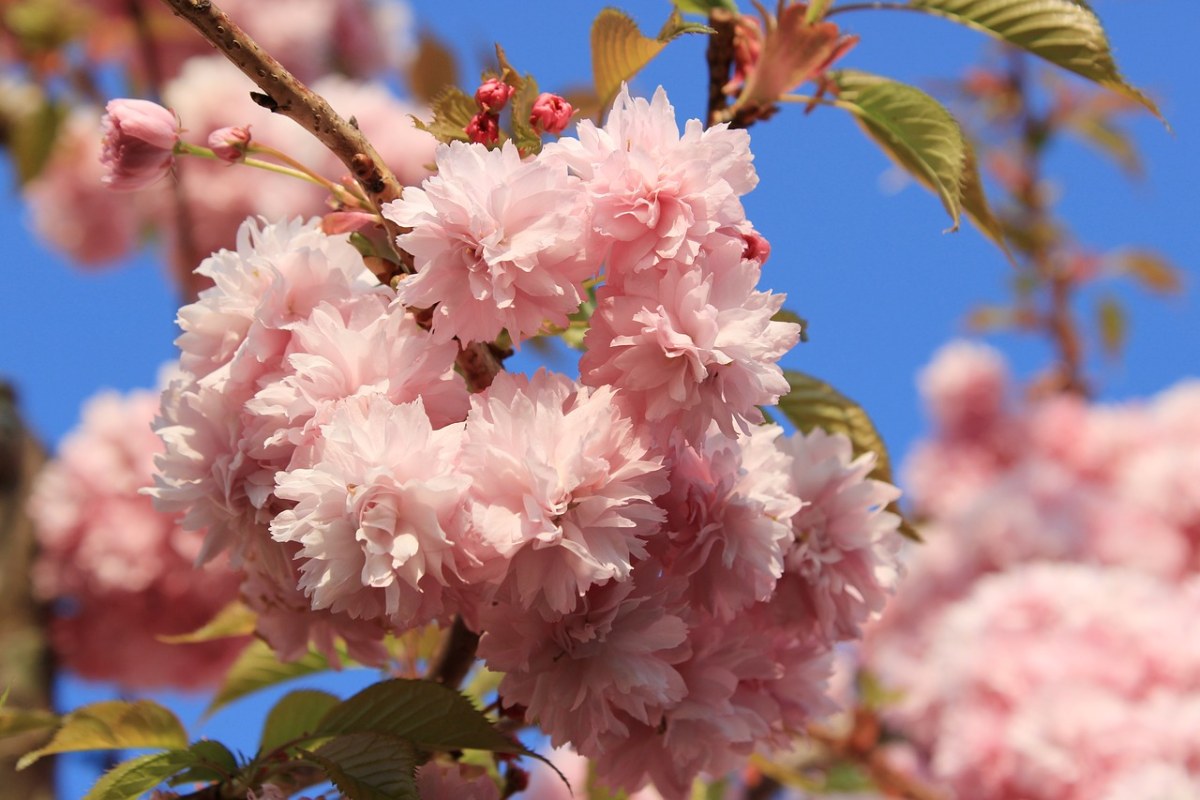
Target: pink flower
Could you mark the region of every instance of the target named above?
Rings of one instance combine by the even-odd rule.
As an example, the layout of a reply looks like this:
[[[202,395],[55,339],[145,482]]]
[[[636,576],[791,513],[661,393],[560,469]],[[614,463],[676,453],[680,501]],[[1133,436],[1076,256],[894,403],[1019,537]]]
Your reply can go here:
[[[99,162],[102,150],[100,118],[95,109],[82,108],[74,111],[62,122],[43,170],[22,189],[28,203],[34,230],[46,244],[87,268],[98,268],[130,253],[138,246],[139,231],[146,223],[150,210],[162,202],[157,191],[149,191],[125,196],[115,204],[110,190],[104,186],[105,167]]]
[[[37,529],[40,554],[33,568],[34,587],[40,599],[54,603],[51,637],[59,662],[81,677],[114,682],[128,689],[141,690],[170,687],[192,689],[215,685],[245,644],[245,637],[188,645],[170,645],[157,640],[159,636],[186,633],[203,625],[236,597],[238,578],[224,563],[200,570],[193,565],[203,537],[182,529],[176,516],[158,513],[140,490],[150,483],[154,459],[163,446],[149,428],[158,406],[157,392],[141,391],[124,396],[111,393],[99,394],[86,404],[80,426],[62,442],[59,456],[41,471],[27,507]]]
[[[242,160],[251,141],[250,125],[234,127],[226,127],[213,131],[208,138],[208,145],[219,159],[231,163],[235,163]]]
[[[729,238],[691,269],[670,271],[644,287],[645,296],[624,295],[605,287],[598,293],[599,303],[584,341],[586,352],[580,361],[581,381],[592,386],[609,385],[619,389],[632,414],[664,430],[676,425],[692,443],[700,440],[714,421],[728,437],[763,419],[759,407],[773,405],[789,388],[776,362],[798,341],[799,329],[795,324],[771,320],[785,298],[755,290],[759,269],[741,259],[742,241]]]
[[[740,198],[757,184],[747,133],[720,125],[706,130],[698,120],[690,120],[682,137],[676,124],[674,110],[661,87],[651,102],[630,96],[623,88],[603,129],[586,120],[578,124],[579,139],[564,138],[546,146],[541,158],[566,165],[582,178],[592,201],[591,224],[612,249],[607,261],[607,280],[619,284],[625,275],[670,263],[689,266],[695,262],[708,239],[722,229],[736,226],[745,220]]]
[[[397,238],[400,247],[414,256],[418,274],[401,281],[396,292],[401,302],[412,307],[433,307],[432,330],[441,341],[455,336],[465,341],[491,341],[505,328],[516,343],[536,334],[546,321],[563,327],[582,301],[582,282],[596,271],[586,219],[586,197],[577,179],[568,176],[566,169],[540,160],[523,161],[511,142],[496,150],[456,142],[438,149],[438,174],[384,208],[385,216],[412,231]]]
[[[530,123],[537,130],[553,134],[560,134],[569,123],[574,113],[574,107],[562,97],[551,93],[541,93],[535,101],[531,110]]]
[[[880,612],[899,577],[899,517],[883,509],[900,495],[898,488],[867,476],[875,466],[874,453],[854,458],[848,437],[814,428],[811,432],[779,440],[779,447],[792,458],[790,489],[805,503],[790,523],[795,539],[784,549],[785,573],[776,596],[789,598],[796,619],[810,618],[822,638],[830,642],[861,638],[861,625]]]
[[[759,426],[749,435],[731,439],[714,431],[697,447],[678,442],[670,463],[671,491],[657,501],[667,510],[666,537],[657,537],[651,546],[669,574],[686,578],[690,605],[727,621],[747,606],[770,597],[783,570],[783,545],[792,541],[791,518],[802,504],[788,489],[791,460],[774,442],[782,432],[778,426]]]
[[[682,619],[668,608],[673,589],[655,577],[653,567],[631,580],[613,581],[591,588],[579,601],[574,611],[551,621],[536,611],[525,611],[505,603],[486,604],[482,610],[483,635],[478,651],[490,669],[506,673],[499,690],[503,703],[526,706],[528,719],[538,724],[556,746],[570,742],[580,749],[589,748],[605,732],[620,738],[629,731],[629,722],[656,725],[660,708],[676,704],[685,694],[684,681],[674,666],[687,657],[687,628]]]
[[[493,77],[486,80],[477,88],[474,96],[480,110],[486,114],[497,115],[507,104],[515,91],[513,87],[498,78]]]
[[[116,99],[107,104],[103,122],[104,138],[101,160],[108,171],[103,181],[109,188],[124,191],[140,189],[154,183],[168,173],[174,158],[173,148],[179,140],[179,122],[173,112],[153,102],[137,99]]]
[[[453,763],[431,760],[419,767],[416,773],[416,783],[420,800],[500,800],[500,793],[495,783],[483,767],[459,763]]]
[[[625,581],[631,573],[634,559],[645,554],[645,539],[657,531],[664,514],[652,501],[668,488],[660,457],[652,455],[630,419],[621,413],[609,388],[590,390],[543,370],[530,379],[501,373],[486,392],[474,397],[459,468],[470,480],[468,503],[471,530],[466,548],[476,564],[466,575],[502,585],[521,608],[539,608],[547,617],[571,612],[590,587],[612,580]]]
[[[461,425],[432,429],[421,400],[398,406],[378,394],[341,401],[325,426],[309,467],[294,466],[276,476],[275,496],[296,502],[295,507],[278,513],[271,522],[271,536],[278,542],[299,542],[300,589],[312,599],[313,608],[343,611],[353,618],[386,619],[395,630],[407,630],[442,616],[441,590],[454,576],[454,545],[467,478],[453,469],[462,433]]]
[[[474,115],[464,130],[472,144],[495,145],[499,140],[499,134],[498,117],[493,113],[482,111]]]
[[[1132,571],[1063,564],[1032,565],[983,579],[939,621],[923,666],[906,689],[899,711],[906,730],[930,756],[931,770],[960,796],[988,800],[1018,796],[1035,800],[1092,800],[1128,771],[1157,765],[1183,767],[1195,778],[1200,748],[1194,735],[1180,733],[1200,721],[1200,644],[1181,636],[1199,611],[1200,592],[1173,587]]]
[[[1006,364],[998,352],[988,346],[966,341],[957,341],[942,347],[935,355],[932,362],[921,371],[918,381],[922,396],[941,434],[948,437],[979,440],[992,433],[1008,412],[1006,398],[1011,380]]]

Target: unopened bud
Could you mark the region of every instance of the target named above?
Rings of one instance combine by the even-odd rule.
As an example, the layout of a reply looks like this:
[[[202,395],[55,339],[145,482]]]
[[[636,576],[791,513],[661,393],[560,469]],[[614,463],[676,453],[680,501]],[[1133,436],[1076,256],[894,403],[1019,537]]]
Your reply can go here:
[[[108,170],[101,182],[115,190],[127,191],[143,188],[162,178],[169,171],[174,159],[174,146],[179,140],[180,123],[173,112],[153,102],[137,99],[116,99],[108,102],[102,124],[104,133],[101,162]]]
[[[573,106],[562,97],[551,93],[541,93],[533,104],[530,117],[530,123],[538,130],[553,134],[557,134],[563,131],[569,123],[574,112]]]
[[[474,116],[464,130],[472,142],[488,145],[495,144],[499,138],[498,119],[496,115],[486,112],[480,112]]]
[[[208,137],[208,146],[219,159],[231,163],[235,163],[243,159],[251,139],[250,126],[240,126],[238,127],[227,127],[216,130]]]
[[[490,78],[481,84],[475,93],[475,99],[481,110],[496,115],[508,102],[515,91],[513,87],[496,78]]]

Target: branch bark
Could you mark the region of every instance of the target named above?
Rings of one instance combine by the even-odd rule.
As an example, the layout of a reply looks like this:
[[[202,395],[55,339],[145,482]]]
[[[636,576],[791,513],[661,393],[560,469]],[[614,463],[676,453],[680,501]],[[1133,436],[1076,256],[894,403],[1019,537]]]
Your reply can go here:
[[[194,27],[262,90],[263,95],[255,98],[256,102],[295,121],[311,133],[338,157],[364,189],[376,208],[401,196],[402,185],[357,127],[337,114],[324,99],[311,90],[264,50],[222,10],[209,0],[163,0],[174,12]],[[388,229],[393,238],[400,231]]]
[[[8,689],[7,705],[30,709],[50,709],[53,677],[53,662],[46,635],[48,616],[45,608],[34,600],[30,575],[36,548],[33,527],[23,511],[32,481],[45,459],[41,447],[24,428],[17,413],[14,393],[8,385],[0,383],[0,690]],[[44,733],[34,733],[4,740],[0,747],[0,800],[54,800],[54,758],[43,759],[24,771],[16,772],[15,763],[19,756],[43,743]]]

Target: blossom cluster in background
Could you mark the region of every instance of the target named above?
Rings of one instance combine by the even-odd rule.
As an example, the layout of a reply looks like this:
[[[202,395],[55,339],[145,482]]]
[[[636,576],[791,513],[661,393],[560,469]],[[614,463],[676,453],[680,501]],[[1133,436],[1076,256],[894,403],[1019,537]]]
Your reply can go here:
[[[164,181],[115,201],[110,190],[102,183],[100,109],[84,103],[75,108],[63,124],[43,169],[23,190],[30,207],[32,228],[45,242],[86,267],[106,266],[136,250],[148,230],[162,231],[172,272],[190,297],[206,284],[191,272],[203,256],[234,244],[237,228],[246,217],[259,214],[271,219],[324,213],[327,190],[286,176],[250,169],[231,169],[227,163],[193,158],[172,164],[182,180]],[[383,53],[409,52],[396,44],[406,38],[406,7],[391,0],[246,0],[222,4],[254,36],[346,118],[353,117],[403,184],[418,184],[427,174],[437,140],[413,127],[412,115],[423,116],[426,110],[396,97],[378,75],[387,65]],[[347,169],[305,130],[292,121],[247,101],[254,84],[159,2],[144,4],[155,26],[162,98],[183,123],[182,139],[202,144],[212,131],[233,126],[248,128],[254,140],[286,153],[309,168],[336,181]],[[106,17],[86,46],[91,57],[125,63],[136,73],[143,67],[128,2],[103,2],[84,12]],[[65,201],[74,209],[69,219],[60,212]]]
[[[380,663],[382,636],[460,617],[481,636],[479,657],[504,676],[499,691],[502,706],[593,760],[603,782],[633,791],[651,781],[665,798],[686,797],[698,772],[724,773],[757,749],[784,745],[829,704],[824,691],[834,643],[859,636],[897,578],[898,518],[883,510],[899,492],[869,477],[874,456],[855,456],[847,439],[819,431],[787,437],[760,414],[789,388],[776,361],[798,340],[798,325],[773,320],[783,298],[756,289],[768,247],[746,219],[739,198],[756,184],[746,133],[690,122],[681,134],[662,90],[650,102],[622,93],[605,127],[580,123],[578,139],[564,139],[523,160],[513,148],[457,143],[437,149],[437,174],[383,211],[408,230],[398,243],[415,258],[416,274],[379,286],[345,236],[326,235],[315,222],[244,223],[235,250],[219,251],[198,268],[214,284],[180,312],[181,375],[168,386],[156,428],[166,443],[153,492],[159,507],[206,536],[202,559],[227,556],[243,571],[242,597],[259,615],[259,632],[286,659],[343,640],[358,661]],[[454,365],[467,344],[507,335],[514,344],[564,328],[593,289],[595,302],[578,381],[543,369],[530,377],[503,373],[474,395]]]
[[[946,347],[922,374],[921,387],[934,419],[935,433],[909,456],[906,476],[927,543],[912,549],[905,585],[867,637],[865,664],[900,697],[890,721],[909,739],[927,776],[950,787],[958,798],[1192,798],[1200,785],[1200,755],[1193,732],[1200,727],[1200,643],[1185,634],[1200,608],[1200,486],[1194,477],[1200,464],[1200,382],[1184,382],[1141,404],[1103,405],[1070,394],[1018,401],[1001,355],[981,345],[958,343]]]
[[[131,690],[166,688],[200,689],[217,685],[246,641],[245,637],[193,644],[166,644],[157,637],[189,633],[202,625],[236,597],[238,577],[220,562],[198,571],[194,565],[203,537],[180,527],[176,518],[154,511],[151,499],[140,492],[150,484],[154,459],[164,448],[150,427],[159,409],[159,392],[146,390],[123,396],[111,392],[97,395],[85,406],[80,426],[63,440],[57,458],[41,472],[28,506],[37,528],[40,554],[34,566],[35,593],[52,606],[51,637],[56,657],[64,667],[87,679],[107,681]]]

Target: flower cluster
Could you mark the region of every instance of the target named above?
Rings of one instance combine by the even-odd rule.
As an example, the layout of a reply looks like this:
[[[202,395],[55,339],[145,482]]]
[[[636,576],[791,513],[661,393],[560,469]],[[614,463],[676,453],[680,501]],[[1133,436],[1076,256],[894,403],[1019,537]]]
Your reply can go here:
[[[505,676],[498,692],[504,707],[594,761],[602,781],[630,791],[652,782],[666,798],[685,798],[696,774],[725,772],[758,748],[782,745],[829,704],[824,691],[834,643],[858,636],[896,580],[897,517],[883,510],[897,495],[894,487],[868,478],[874,456],[853,456],[848,440],[819,432],[787,438],[777,426],[753,425],[788,387],[776,361],[798,338],[797,326],[772,320],[783,299],[756,289],[767,247],[745,218],[739,198],[756,183],[745,132],[689,124],[682,136],[662,90],[649,103],[623,93],[604,128],[581,122],[578,135],[523,160],[514,148],[456,143],[437,150],[438,174],[384,210],[405,229],[397,244],[413,256],[416,272],[389,286],[378,285],[345,237],[324,234],[314,223],[245,224],[236,250],[217,253],[199,268],[215,285],[180,312],[181,377],[165,392],[158,430],[167,444],[153,492],[160,507],[207,534],[204,558],[227,550],[245,573],[242,596],[259,614],[260,633],[287,659],[342,638],[358,660],[379,660],[381,636],[459,618],[480,637],[478,656]],[[505,336],[515,344],[573,323],[597,285],[580,380],[543,370],[531,376],[503,373],[474,395],[454,367],[463,348]]]
[[[158,637],[188,633],[204,624],[236,596],[237,576],[221,564],[197,571],[193,565],[203,537],[180,528],[177,519],[155,512],[149,499],[138,492],[151,482],[154,457],[162,451],[162,443],[150,428],[158,407],[158,392],[141,391],[122,396],[109,391],[88,401],[79,428],[64,439],[58,456],[40,474],[27,507],[37,529],[39,552],[33,575],[36,595],[52,604],[51,638],[57,658],[68,669],[84,678],[109,681],[130,689],[167,688],[197,689],[217,684],[243,645],[245,638],[176,645],[162,643]]]
[[[1003,358],[982,345],[959,343],[947,346],[921,376],[921,387],[935,423],[935,434],[915,449],[905,468],[926,543],[913,551],[906,585],[867,635],[867,666],[907,697],[893,721],[916,742],[934,778],[947,782],[965,797],[1143,797],[1138,791],[1122,795],[1106,783],[1135,768],[1183,770],[1182,787],[1200,779],[1195,759],[1180,761],[1158,734],[1145,740],[1142,726],[1177,714],[1132,717],[1133,709],[1166,696],[1180,713],[1200,695],[1200,660],[1167,669],[1139,662],[1180,643],[1160,626],[1194,606],[1195,582],[1200,563],[1200,489],[1192,477],[1200,466],[1200,384],[1187,381],[1142,404],[1102,405],[1072,395],[1015,400]],[[1103,749],[1115,741],[1135,741],[1146,750],[1120,759]],[[1141,675],[1136,686],[1095,677],[1101,668]],[[1037,759],[1064,758],[1070,770]],[[1054,674],[1023,672],[1041,664]],[[1069,562],[1088,566],[1049,566]]]

